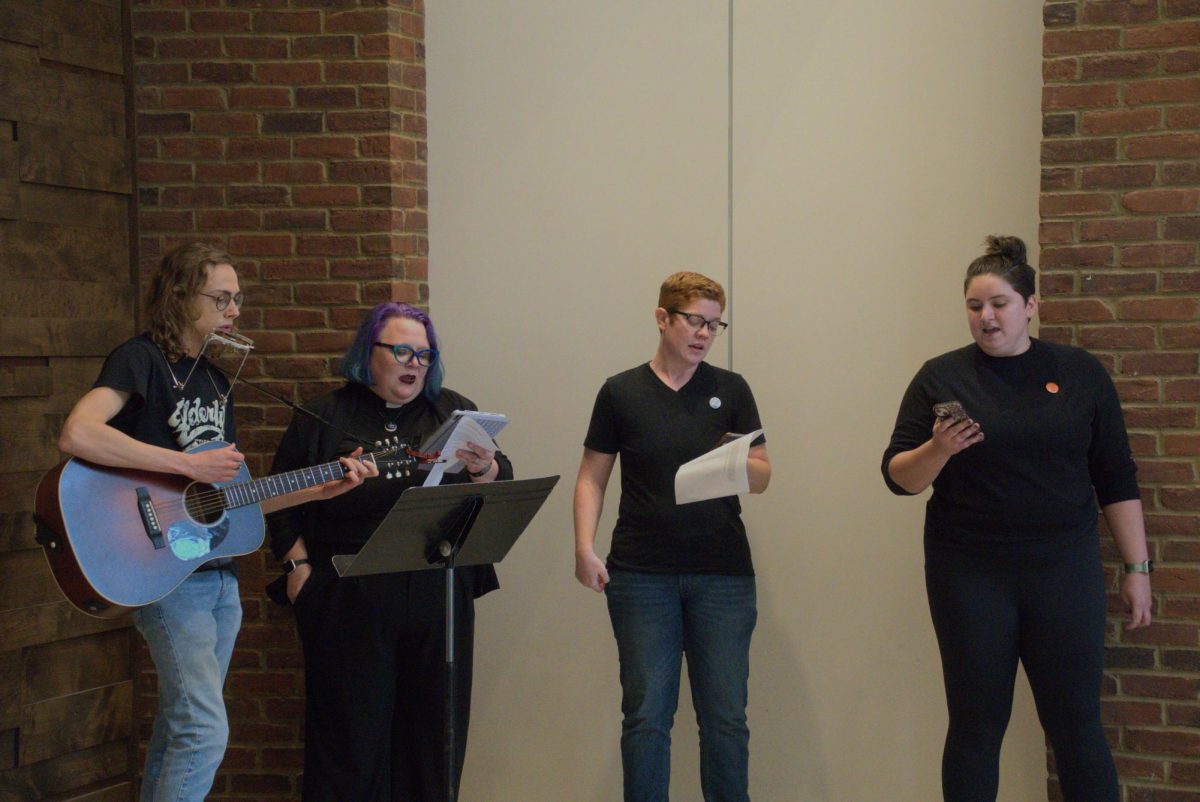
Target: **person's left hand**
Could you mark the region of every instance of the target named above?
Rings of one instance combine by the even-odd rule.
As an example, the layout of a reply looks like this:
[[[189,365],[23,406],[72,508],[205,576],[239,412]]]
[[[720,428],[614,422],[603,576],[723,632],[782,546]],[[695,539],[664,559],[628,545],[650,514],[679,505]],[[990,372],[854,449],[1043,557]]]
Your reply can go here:
[[[471,474],[484,474],[480,476],[471,476],[472,480],[478,482],[488,481],[494,477],[493,469],[495,452],[469,441],[466,448],[456,450],[455,456],[464,462],[466,471]]]
[[[1130,622],[1127,628],[1132,629],[1149,626],[1151,622],[1151,612],[1152,602],[1150,576],[1146,573],[1127,573],[1122,576],[1120,587],[1120,595],[1130,611]]]
[[[379,476],[378,467],[373,460],[360,460],[363,450],[360,446],[352,453],[339,459],[345,471],[344,477],[339,480],[328,482],[320,486],[318,498],[322,500],[327,500],[346,492],[360,485],[364,479]]]

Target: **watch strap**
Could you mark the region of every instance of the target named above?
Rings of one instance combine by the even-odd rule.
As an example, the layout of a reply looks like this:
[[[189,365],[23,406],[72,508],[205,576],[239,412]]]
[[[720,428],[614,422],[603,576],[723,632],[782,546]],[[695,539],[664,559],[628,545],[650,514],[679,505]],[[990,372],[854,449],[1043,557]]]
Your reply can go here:
[[[298,558],[300,559],[288,560],[283,563],[283,569],[285,574],[290,574],[298,567],[302,565],[308,565],[312,562],[307,558]]]
[[[1136,563],[1124,563],[1124,569],[1125,573],[1144,573],[1148,574],[1153,572],[1154,568],[1154,561],[1149,559],[1142,562]]]

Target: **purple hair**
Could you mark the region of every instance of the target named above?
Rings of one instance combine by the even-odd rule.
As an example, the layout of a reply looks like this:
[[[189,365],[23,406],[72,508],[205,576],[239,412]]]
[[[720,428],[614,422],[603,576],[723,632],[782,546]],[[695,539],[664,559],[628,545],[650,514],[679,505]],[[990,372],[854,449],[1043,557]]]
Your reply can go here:
[[[422,393],[431,401],[436,401],[440,393],[444,376],[444,369],[437,336],[433,323],[427,314],[409,304],[394,302],[384,302],[374,307],[359,326],[353,343],[341,360],[340,372],[348,381],[368,386],[374,383],[370,370],[370,361],[373,345],[390,318],[401,317],[411,319],[422,324],[431,349],[439,352],[439,357],[427,372]]]

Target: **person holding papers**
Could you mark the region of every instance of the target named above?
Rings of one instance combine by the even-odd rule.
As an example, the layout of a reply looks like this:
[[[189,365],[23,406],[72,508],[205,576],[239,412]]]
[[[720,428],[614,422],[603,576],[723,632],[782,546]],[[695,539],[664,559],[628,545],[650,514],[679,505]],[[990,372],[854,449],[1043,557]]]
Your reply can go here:
[[[682,465],[719,446],[727,434],[747,434],[762,428],[753,395],[742,376],[704,362],[715,337],[724,331],[725,290],[716,282],[696,273],[679,272],[664,280],[654,314],[660,338],[652,360],[606,380],[595,401],[575,490],[576,579],[586,587],[605,594],[619,654],[623,717],[621,747],[625,800],[668,800],[670,735],[678,700],[682,656],[686,653],[693,700],[699,726],[702,786],[705,802],[748,800],[748,732],[746,713],[750,639],[756,622],[756,589],[751,554],[736,495],[678,504],[675,493],[676,472]],[[594,542],[607,485],[619,454],[622,479],[618,518],[607,563],[596,557]],[[757,437],[744,460],[745,485],[752,494],[765,491],[771,472],[764,439]]]
[[[446,798],[443,751],[445,579],[441,571],[422,571],[339,579],[331,562],[332,555],[357,553],[406,488],[423,482],[426,474],[414,470],[412,477],[367,482],[351,503],[313,503],[269,517],[272,551],[285,562],[287,599],[293,606],[305,660],[306,710],[303,793],[304,802],[402,802]],[[457,409],[476,410],[475,403],[442,385],[444,368],[433,323],[425,313],[409,305],[388,302],[368,312],[340,366],[347,384],[305,405],[329,424],[298,413],[285,433],[275,457],[273,473],[321,463],[362,443],[397,437],[415,449]],[[492,566],[473,566],[456,569],[456,762],[461,776],[469,719],[473,632],[473,600],[499,586]],[[452,454],[464,467],[443,477],[443,482],[486,482],[513,478],[511,462],[501,453],[472,442]]]

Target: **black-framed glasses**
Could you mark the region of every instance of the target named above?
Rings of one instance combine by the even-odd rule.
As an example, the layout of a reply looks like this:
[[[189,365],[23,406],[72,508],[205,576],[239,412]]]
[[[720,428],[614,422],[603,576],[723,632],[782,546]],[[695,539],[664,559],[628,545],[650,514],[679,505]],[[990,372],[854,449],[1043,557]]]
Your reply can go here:
[[[213,299],[215,306],[218,311],[224,311],[229,305],[231,301],[241,308],[244,300],[244,292],[239,292],[232,294],[227,291],[222,291],[218,293],[197,292],[199,294]]]
[[[374,342],[372,346],[387,348],[391,351],[397,363],[404,366],[410,365],[414,358],[420,366],[429,367],[435,364],[439,356],[439,352],[434,349],[424,349],[418,350],[407,344],[391,344],[380,342]]]
[[[719,319],[715,319],[709,320],[698,314],[685,312],[674,308],[670,308],[665,311],[683,317],[691,328],[698,333],[702,327],[706,327],[712,336],[719,336],[727,329],[729,324]]]

